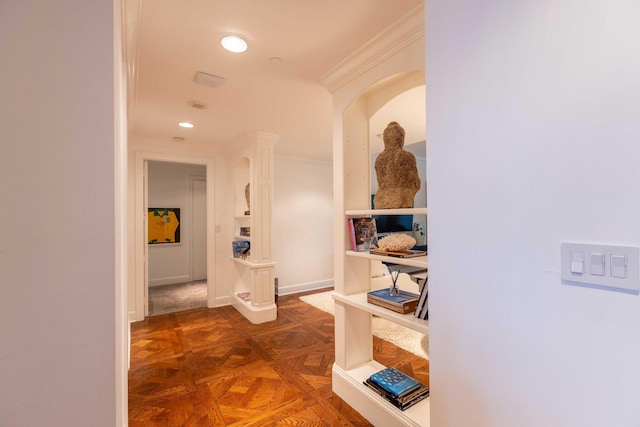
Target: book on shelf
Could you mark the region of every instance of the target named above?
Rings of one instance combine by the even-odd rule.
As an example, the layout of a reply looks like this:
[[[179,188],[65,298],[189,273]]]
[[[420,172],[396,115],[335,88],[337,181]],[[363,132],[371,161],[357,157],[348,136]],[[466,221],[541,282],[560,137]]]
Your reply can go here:
[[[404,410],[414,405],[429,396],[429,389],[413,378],[393,367],[387,367],[373,374],[363,382],[365,385],[398,408]]]
[[[348,218],[348,222],[351,244],[351,250],[359,252],[368,252],[369,250],[377,248],[377,243],[378,239],[375,219],[370,217],[354,217],[352,218]]]
[[[250,242],[245,240],[235,240],[232,242],[233,256],[235,258],[245,258],[249,254],[250,248]]]
[[[390,294],[390,290],[386,288],[369,292],[367,294],[367,302],[402,314],[410,313],[415,311],[420,295],[399,289],[399,295],[395,296]]]
[[[371,249],[370,252],[372,254],[387,256],[401,258],[410,258],[423,256],[427,256],[427,251],[421,250],[392,251],[380,249]]]
[[[403,411],[414,405],[429,396],[430,393],[428,388],[422,385],[414,391],[401,398],[396,398],[392,395],[369,380],[371,379],[367,379],[363,382],[367,387],[375,392],[387,401],[393,404],[394,406]]]
[[[421,385],[418,381],[406,374],[391,366],[390,366],[372,374],[368,379],[375,385],[389,393],[396,398],[400,398],[417,389]]]
[[[415,317],[424,320],[428,319],[428,282],[425,282],[422,288],[418,302],[414,313]]]
[[[246,227],[240,227],[240,236],[250,237],[250,227],[248,226]]]
[[[247,292],[241,292],[237,293],[237,296],[244,301],[247,302],[251,301],[251,292],[249,291],[245,291]]]

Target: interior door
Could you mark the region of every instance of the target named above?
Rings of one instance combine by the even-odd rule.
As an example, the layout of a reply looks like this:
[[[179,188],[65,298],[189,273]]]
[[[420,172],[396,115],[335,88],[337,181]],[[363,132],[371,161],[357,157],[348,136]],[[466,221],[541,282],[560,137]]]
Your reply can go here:
[[[207,223],[206,200],[206,180],[203,178],[193,178],[191,182],[192,196],[192,234],[191,238],[192,244],[192,280],[203,280],[207,279]]]

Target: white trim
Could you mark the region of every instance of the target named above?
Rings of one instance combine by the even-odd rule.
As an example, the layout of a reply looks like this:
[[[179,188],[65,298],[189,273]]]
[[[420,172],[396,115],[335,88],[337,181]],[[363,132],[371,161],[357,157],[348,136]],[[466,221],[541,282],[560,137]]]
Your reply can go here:
[[[189,175],[189,185],[188,202],[190,210],[190,220],[192,225],[190,228],[190,233],[189,258],[190,262],[189,271],[189,275],[191,276],[191,280],[202,280],[200,279],[194,279],[195,275],[194,274],[195,257],[194,256],[195,253],[194,248],[195,247],[194,240],[195,230],[193,225],[194,223],[195,210],[194,207],[194,181],[201,181],[205,183],[205,200],[206,198],[206,176],[198,175]],[[209,276],[209,271],[206,271],[205,279]],[[206,205],[206,199],[205,202]]]
[[[424,5],[422,1],[405,15],[342,61],[335,66],[320,78],[321,83],[332,93],[346,85],[390,57],[416,41],[424,38],[425,34],[424,21]]]
[[[124,57],[128,51],[124,41],[125,23],[124,0],[113,0],[113,11],[114,111],[114,222],[115,256],[114,260],[115,278],[114,289],[115,305],[115,409],[115,427],[126,427],[128,423],[128,369],[130,365],[130,324],[127,311],[128,307],[127,270],[127,161],[127,90],[126,61]]]
[[[233,301],[233,298],[229,295],[224,295],[226,296],[217,297],[214,302],[213,307],[219,307],[231,305]]]
[[[282,287],[278,286],[278,296],[288,295],[302,292],[312,290],[316,290],[331,287],[333,287],[334,281],[333,279],[325,279],[327,280],[290,285]]]
[[[148,287],[154,287],[182,283],[188,283],[193,281],[191,275],[183,275],[181,276],[163,277],[149,280]]]

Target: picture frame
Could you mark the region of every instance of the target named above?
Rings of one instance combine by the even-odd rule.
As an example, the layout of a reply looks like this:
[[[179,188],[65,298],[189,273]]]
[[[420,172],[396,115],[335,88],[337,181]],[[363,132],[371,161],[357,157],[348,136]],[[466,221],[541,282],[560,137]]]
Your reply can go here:
[[[180,208],[148,207],[148,244],[152,245],[174,243],[180,243]]]

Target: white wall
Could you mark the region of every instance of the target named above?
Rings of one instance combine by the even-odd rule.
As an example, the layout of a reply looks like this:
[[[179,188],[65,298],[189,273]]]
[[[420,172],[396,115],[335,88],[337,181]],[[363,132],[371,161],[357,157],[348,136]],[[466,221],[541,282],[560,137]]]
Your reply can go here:
[[[640,296],[560,284],[560,243],[566,240],[640,246],[639,155],[640,44],[639,5],[631,1],[558,0],[541,2],[485,1],[464,0],[452,2],[428,1],[426,6],[427,146],[429,197],[431,400],[431,426],[640,426],[637,385],[640,381]]]
[[[149,286],[157,286],[191,281],[191,261],[190,256],[192,215],[191,208],[191,177],[197,176],[206,179],[206,167],[202,165],[197,165],[151,161],[148,166],[148,203],[150,208],[155,207],[180,208],[180,243],[149,245],[148,249],[149,261]],[[198,232],[206,233],[205,229]]]
[[[0,55],[4,65],[0,72],[0,127],[3,137],[3,152],[0,156],[0,190],[4,215],[0,232],[0,426],[99,427],[116,425],[116,369],[114,195],[114,7],[112,0],[50,2],[41,1],[0,3]]]
[[[331,286],[333,282],[333,243],[332,239],[333,223],[332,164],[302,159],[297,159],[275,156],[274,161],[274,175],[273,240],[275,271],[279,284],[279,294],[283,294],[321,287]]]

